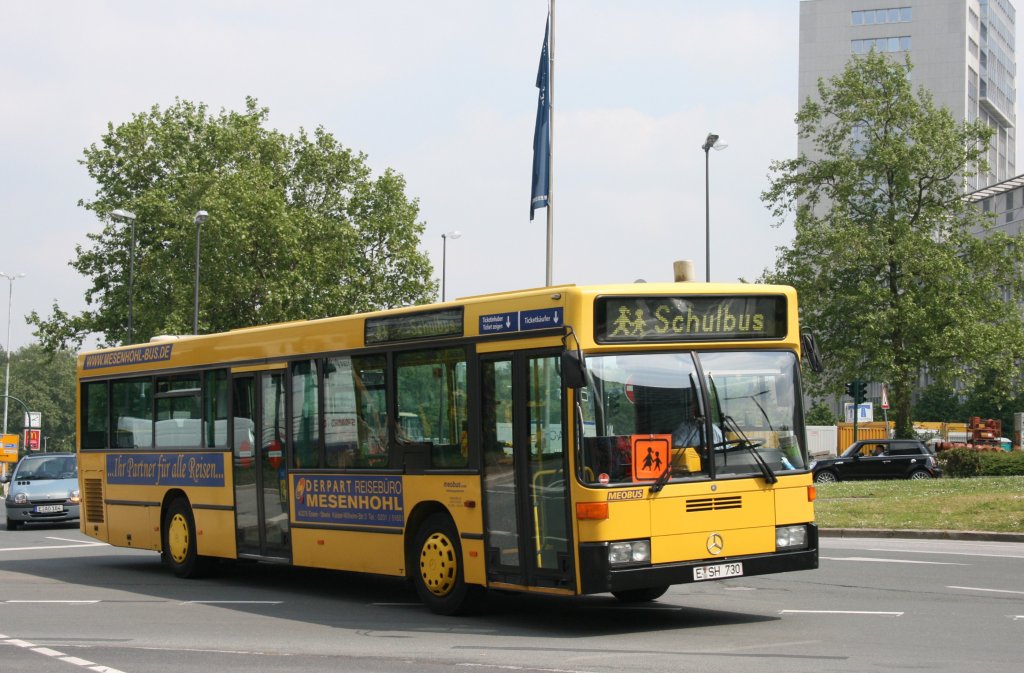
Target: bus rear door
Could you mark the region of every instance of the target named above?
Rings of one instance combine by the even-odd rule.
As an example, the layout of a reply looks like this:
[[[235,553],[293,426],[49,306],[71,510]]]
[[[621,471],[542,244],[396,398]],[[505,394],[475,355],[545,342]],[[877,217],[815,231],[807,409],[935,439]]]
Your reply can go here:
[[[287,462],[285,454],[286,426],[286,405],[285,368],[233,374],[233,392],[234,442],[233,448],[237,543],[238,556],[253,558],[290,560],[290,539],[287,485]]]

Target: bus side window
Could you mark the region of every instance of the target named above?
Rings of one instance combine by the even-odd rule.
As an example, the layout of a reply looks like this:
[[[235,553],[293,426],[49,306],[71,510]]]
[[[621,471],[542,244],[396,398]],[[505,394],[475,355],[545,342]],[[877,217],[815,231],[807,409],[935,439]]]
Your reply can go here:
[[[389,459],[384,411],[386,407],[385,380],[385,357],[376,355],[355,357],[345,356],[327,358],[324,369],[325,465],[330,468],[388,468]]]
[[[293,460],[295,468],[320,468],[319,405],[317,369],[316,360],[303,360],[291,364],[292,423]]]
[[[465,350],[461,348],[448,348],[399,353],[396,358],[396,379],[398,418],[393,420],[397,443],[408,445],[407,451],[417,452],[423,449],[411,445],[425,445],[429,451],[428,465],[439,468],[464,467],[468,464],[469,446],[463,451],[462,442],[463,432],[467,419],[467,370]]]
[[[117,448],[132,448],[147,449],[153,446],[153,386],[150,377],[143,378],[119,380],[111,383],[111,413],[112,447]]]
[[[107,435],[109,415],[108,404],[108,391],[106,382],[100,382],[82,383],[81,390],[80,410],[82,431],[81,449],[100,449],[107,448]]]

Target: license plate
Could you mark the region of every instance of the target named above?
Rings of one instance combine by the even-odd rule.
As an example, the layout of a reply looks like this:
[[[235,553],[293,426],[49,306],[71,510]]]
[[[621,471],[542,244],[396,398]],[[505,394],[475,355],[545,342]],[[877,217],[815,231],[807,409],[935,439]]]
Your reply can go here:
[[[743,575],[743,568],[741,562],[694,567],[693,571],[694,575],[694,581],[710,580],[741,576]]]
[[[35,513],[45,513],[64,512],[64,505],[40,505],[35,508]]]

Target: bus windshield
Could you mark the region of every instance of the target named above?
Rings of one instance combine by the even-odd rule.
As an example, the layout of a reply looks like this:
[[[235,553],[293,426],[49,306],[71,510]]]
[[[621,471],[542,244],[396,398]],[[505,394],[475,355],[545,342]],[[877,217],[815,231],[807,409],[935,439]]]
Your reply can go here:
[[[672,445],[661,469],[662,458],[656,455],[657,479],[701,479],[781,473],[806,469],[806,455],[796,393],[798,361],[794,353],[783,351],[731,351],[715,352],[647,353],[620,355],[594,355],[587,357],[587,385],[580,390],[584,430],[580,477],[585,483],[600,484],[642,483],[651,479],[652,472],[634,464],[634,440],[641,436],[659,436]]]

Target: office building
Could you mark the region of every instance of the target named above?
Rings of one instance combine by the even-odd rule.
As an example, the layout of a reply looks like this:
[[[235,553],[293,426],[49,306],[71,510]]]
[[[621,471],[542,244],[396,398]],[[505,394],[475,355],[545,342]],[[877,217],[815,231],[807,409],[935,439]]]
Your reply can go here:
[[[885,0],[802,0],[800,4],[799,103],[817,96],[817,82],[841,73],[853,55],[868,53],[873,48],[902,60],[908,53],[913,65],[911,80],[915,89],[921,85],[931,91],[935,104],[949,109],[957,121],[981,119],[994,129],[988,156],[989,171],[972,179],[968,192],[1006,181],[1016,175],[1015,164],[1015,8],[1009,0],[894,0],[887,4]],[[799,140],[798,152],[810,155],[813,149],[809,140]]]

